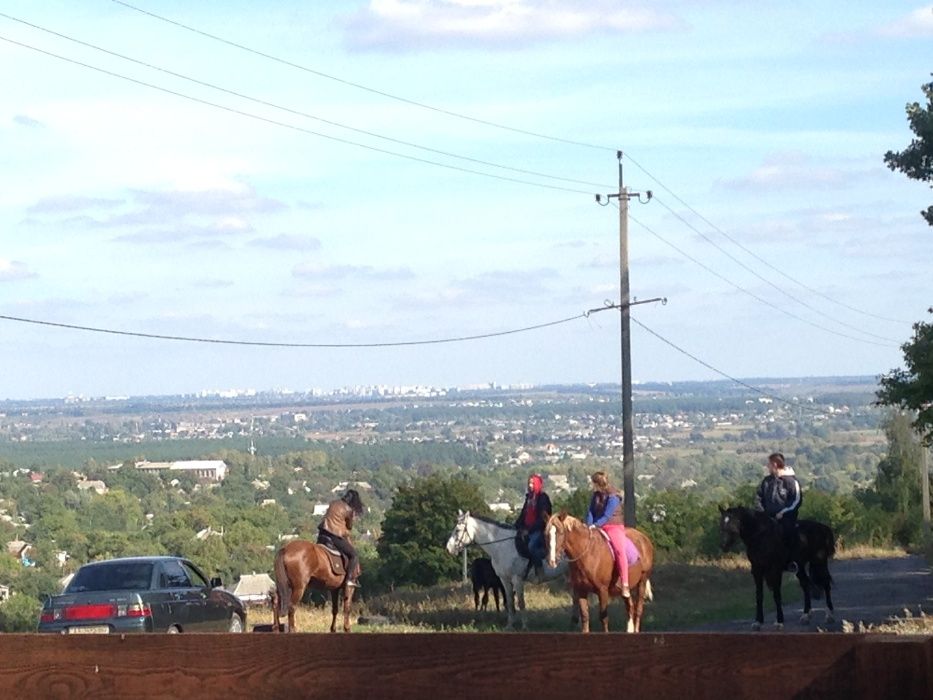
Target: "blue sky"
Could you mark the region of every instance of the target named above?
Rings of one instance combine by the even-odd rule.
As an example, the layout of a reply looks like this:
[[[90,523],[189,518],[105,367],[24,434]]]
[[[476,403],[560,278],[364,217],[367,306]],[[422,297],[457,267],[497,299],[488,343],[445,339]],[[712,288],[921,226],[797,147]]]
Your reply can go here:
[[[619,296],[619,210],[593,199],[618,190],[618,148],[627,187],[656,194],[650,203],[631,202],[629,246],[632,296],[669,300],[633,308],[632,377],[643,381],[884,373],[902,364],[901,347],[933,301],[933,232],[918,213],[930,204],[930,188],[885,168],[882,155],[911,141],[904,111],[933,73],[933,5],[918,3],[575,2],[559,0],[382,0],[336,3],[275,3],[88,0],[81,2],[0,2],[0,316],[0,398],[161,394],[232,388],[305,390],[355,385],[619,382],[619,316],[613,310],[582,316]],[[197,343],[88,332],[9,318],[135,333],[283,344],[372,345],[494,334],[570,319],[541,329],[461,342],[380,347],[313,348]]]

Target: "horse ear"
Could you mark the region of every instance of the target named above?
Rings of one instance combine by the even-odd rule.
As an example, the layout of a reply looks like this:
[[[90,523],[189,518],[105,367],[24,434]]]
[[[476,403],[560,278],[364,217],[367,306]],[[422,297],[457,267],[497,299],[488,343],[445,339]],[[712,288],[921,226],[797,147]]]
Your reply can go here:
[[[725,510],[721,504],[719,504],[718,507],[721,514],[725,514]]]
[[[464,513],[463,513],[462,509],[458,509],[458,518],[460,518],[462,517]]]

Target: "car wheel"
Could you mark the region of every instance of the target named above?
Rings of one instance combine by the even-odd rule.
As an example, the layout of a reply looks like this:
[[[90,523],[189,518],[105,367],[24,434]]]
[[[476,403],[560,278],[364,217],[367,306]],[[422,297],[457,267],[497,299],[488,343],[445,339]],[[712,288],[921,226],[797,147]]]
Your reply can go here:
[[[228,629],[228,633],[243,633],[243,622],[241,618],[237,613],[232,613]]]
[[[180,633],[180,629],[177,626],[173,625],[167,629],[167,633],[172,634],[176,634]]]

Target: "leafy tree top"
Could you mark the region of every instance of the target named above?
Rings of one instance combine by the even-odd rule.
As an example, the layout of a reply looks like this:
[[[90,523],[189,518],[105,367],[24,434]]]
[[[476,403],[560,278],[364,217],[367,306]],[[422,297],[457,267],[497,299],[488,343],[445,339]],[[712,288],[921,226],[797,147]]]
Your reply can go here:
[[[927,102],[925,107],[918,102],[908,103],[906,109],[909,126],[916,136],[903,151],[898,152],[888,151],[884,156],[885,163],[891,170],[903,172],[909,178],[933,184],[933,82],[921,86]],[[933,227],[933,205],[920,213],[929,224]]]
[[[902,345],[906,368],[896,369],[881,377],[880,383],[881,387],[877,393],[879,404],[893,406],[916,412],[916,418],[912,425],[922,437],[924,444],[929,445],[933,444],[933,322],[918,322],[913,325],[914,333],[912,340]],[[933,314],[933,306],[928,311]]]

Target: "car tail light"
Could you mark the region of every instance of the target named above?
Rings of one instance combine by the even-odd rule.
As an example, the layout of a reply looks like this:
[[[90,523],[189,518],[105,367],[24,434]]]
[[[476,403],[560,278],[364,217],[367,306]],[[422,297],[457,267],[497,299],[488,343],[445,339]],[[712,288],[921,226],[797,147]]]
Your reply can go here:
[[[151,609],[149,605],[137,603],[138,604],[121,605],[117,606],[117,616],[121,617],[142,618],[152,617]]]
[[[49,623],[53,622],[60,617],[60,614],[56,615],[56,612],[51,611],[44,611],[41,613],[40,620],[43,623]]]
[[[69,620],[77,620],[100,619],[114,616],[116,607],[112,604],[86,604],[84,605],[75,605],[65,608],[64,613],[64,619]]]

